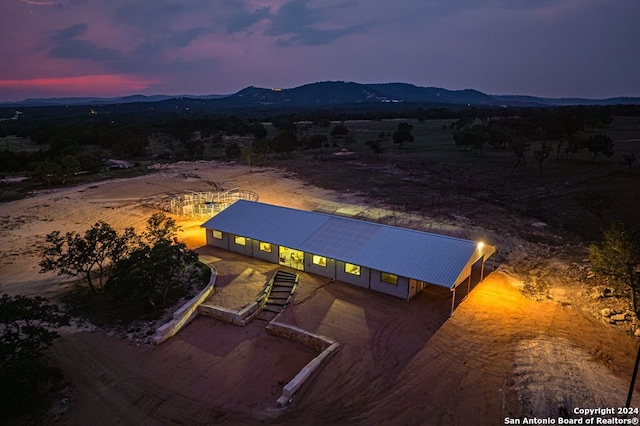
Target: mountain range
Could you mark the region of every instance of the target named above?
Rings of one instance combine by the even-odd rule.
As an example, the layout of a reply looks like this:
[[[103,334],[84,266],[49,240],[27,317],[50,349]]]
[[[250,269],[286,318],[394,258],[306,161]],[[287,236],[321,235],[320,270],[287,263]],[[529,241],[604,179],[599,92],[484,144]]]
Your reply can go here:
[[[621,97],[602,99],[564,98],[547,98],[517,95],[489,95],[473,89],[454,90],[432,87],[421,87],[406,83],[363,84],[352,82],[328,81],[308,84],[289,89],[248,87],[234,94],[228,95],[204,95],[200,96],[184,95],[177,96],[161,95],[146,96],[139,95],[111,98],[88,97],[27,99],[23,101],[2,103],[0,106],[9,107],[49,106],[64,105],[106,105],[159,102],[173,100],[195,100],[206,103],[215,108],[293,108],[329,108],[341,105],[399,103],[407,103],[415,105],[423,105],[430,108],[454,106],[461,107],[547,107],[577,105],[640,105],[640,97]]]

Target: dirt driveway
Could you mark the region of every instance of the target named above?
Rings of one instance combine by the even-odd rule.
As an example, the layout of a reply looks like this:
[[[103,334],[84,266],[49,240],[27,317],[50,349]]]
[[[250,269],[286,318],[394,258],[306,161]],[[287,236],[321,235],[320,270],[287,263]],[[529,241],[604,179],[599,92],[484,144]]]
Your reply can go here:
[[[563,288],[566,302],[533,302],[520,294],[522,284],[506,273],[513,261],[536,258],[538,250],[511,235],[502,235],[497,243],[505,259],[502,267],[477,286],[449,319],[450,294],[432,287],[409,302],[304,274],[294,301],[282,315],[287,322],[334,338],[343,345],[308,386],[304,387],[285,412],[275,411],[275,400],[283,386],[315,353],[290,341],[266,335],[258,322],[244,329],[199,317],[174,339],[156,348],[99,332],[70,330],[55,345],[51,352],[70,381],[73,392],[68,410],[58,424],[253,424],[257,422],[291,424],[502,424],[505,416],[557,414],[558,406],[596,408],[623,404],[635,355],[636,341],[620,329],[597,320],[583,309],[580,291]],[[311,186],[278,170],[264,169],[249,173],[246,167],[204,163],[181,163],[165,167],[152,175],[43,192],[26,199],[0,204],[0,221],[5,237],[0,248],[0,286],[10,294],[46,295],[55,298],[68,287],[66,278],[38,272],[38,247],[46,234],[53,231],[85,230],[98,220],[105,220],[120,230],[129,225],[141,230],[153,210],[141,206],[139,200],[156,194],[212,188],[208,181],[236,180],[238,187],[259,192],[261,201],[312,210],[329,203],[360,204],[365,202],[352,194],[338,194]],[[261,286],[245,286],[232,292],[235,277],[266,276],[274,265],[262,265],[255,260],[219,253],[209,253],[219,259],[221,303],[244,304]],[[181,239],[194,249],[205,244],[199,220],[181,220]],[[454,230],[455,224],[432,224]]]
[[[523,297],[505,273],[498,270],[477,286],[449,319],[450,292],[432,286],[409,302],[303,273],[293,303],[282,313],[281,321],[336,339],[342,346],[309,385],[305,386],[286,410],[277,410],[275,402],[283,387],[315,354],[311,349],[265,333],[264,322],[256,321],[244,329],[201,316],[174,338],[158,347],[139,345],[99,333],[82,333],[66,336],[57,342],[52,353],[74,385],[74,398],[63,420],[65,424],[112,424],[117,422],[143,424],[271,423],[287,424],[503,424],[504,416],[517,417],[524,415],[557,416],[559,405],[596,408],[623,404],[634,357],[635,344],[625,334],[555,302],[535,302]],[[227,280],[214,298],[221,303],[238,303],[233,286],[247,287],[246,280],[233,281],[249,268],[267,276],[275,265],[207,247],[205,255],[218,259],[216,266]],[[239,293],[259,292],[263,286],[256,283],[251,290],[244,288]]]

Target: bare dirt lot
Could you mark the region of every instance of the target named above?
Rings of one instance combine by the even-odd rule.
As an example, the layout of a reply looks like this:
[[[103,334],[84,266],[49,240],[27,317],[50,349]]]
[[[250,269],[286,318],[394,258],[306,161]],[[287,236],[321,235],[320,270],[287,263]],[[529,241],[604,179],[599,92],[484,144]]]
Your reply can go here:
[[[481,235],[502,250],[498,269],[474,289],[449,319],[450,291],[431,287],[409,302],[302,273],[294,301],[283,313],[282,321],[338,340],[340,349],[284,411],[276,409],[275,401],[284,386],[316,353],[286,339],[267,335],[259,321],[243,329],[201,316],[168,342],[157,347],[104,332],[68,329],[50,352],[69,380],[72,392],[68,408],[57,420],[58,424],[308,424],[504,424],[504,417],[558,416],[558,406],[592,408],[621,406],[625,402],[637,344],[624,327],[606,324],[592,314],[598,311],[583,284],[575,281],[570,271],[583,267],[579,256],[560,256],[510,235],[500,235],[472,226],[461,217],[461,225],[401,216],[399,224],[468,237]],[[38,245],[50,231],[82,231],[101,219],[121,230],[128,225],[141,229],[154,210],[139,205],[141,198],[183,191],[211,190],[210,182],[236,181],[235,186],[257,192],[264,202],[306,209],[363,211],[366,202],[351,193],[339,194],[307,185],[275,169],[259,169],[250,174],[247,167],[200,162],[163,166],[151,175],[38,193],[31,198],[0,204],[0,219],[5,236],[0,252],[0,282],[3,292],[56,297],[71,285],[66,278],[38,273]],[[215,302],[235,309],[253,297],[276,266],[205,247],[201,220],[181,220],[180,238],[215,264],[220,276]],[[550,297],[538,302],[522,295],[521,265],[528,265],[528,275],[546,280]]]

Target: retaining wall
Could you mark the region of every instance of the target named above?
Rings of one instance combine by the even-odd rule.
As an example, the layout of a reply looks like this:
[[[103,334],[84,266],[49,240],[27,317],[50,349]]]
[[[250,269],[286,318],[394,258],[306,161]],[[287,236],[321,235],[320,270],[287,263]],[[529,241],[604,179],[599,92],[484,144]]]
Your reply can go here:
[[[201,304],[198,308],[198,313],[212,317],[235,325],[244,326],[249,322],[259,313],[259,309],[261,306],[260,301],[256,301],[239,311],[228,309],[218,306],[206,304]]]
[[[283,389],[282,395],[278,398],[277,403],[279,407],[284,407],[290,403],[295,392],[299,390],[302,386],[322,364],[326,360],[339,348],[339,343],[333,339],[304,330],[294,326],[279,323],[274,320],[267,325],[266,329],[273,334],[285,337],[313,348],[321,352],[304,367],[301,370]]]
[[[181,329],[194,319],[198,314],[198,308],[209,296],[212,292],[214,288],[217,275],[215,268],[212,265],[204,263],[211,269],[211,277],[209,282],[205,288],[197,295],[185,304],[173,314],[173,319],[157,329],[155,334],[152,339],[155,344],[159,344],[173,336]]]

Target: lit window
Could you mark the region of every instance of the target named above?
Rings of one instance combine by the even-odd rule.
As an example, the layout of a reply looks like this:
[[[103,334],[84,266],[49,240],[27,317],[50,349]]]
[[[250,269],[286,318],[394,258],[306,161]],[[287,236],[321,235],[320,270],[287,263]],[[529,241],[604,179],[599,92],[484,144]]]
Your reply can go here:
[[[235,236],[234,240],[235,242],[235,244],[245,246],[246,244],[246,238],[242,236]]]
[[[326,257],[319,256],[317,255],[313,255],[313,264],[318,265],[324,267],[326,267]]]
[[[359,276],[361,272],[360,271],[360,267],[361,266],[348,263],[345,263],[345,272],[350,274],[357,275]]]
[[[264,242],[260,242],[260,246],[259,247],[260,251],[269,252],[269,254],[272,250],[271,245],[272,244]]]
[[[212,234],[213,238],[220,239],[222,239],[223,236],[221,231],[216,230],[212,230]]]
[[[392,274],[384,272],[381,272],[381,281],[385,282],[390,284],[397,285],[398,278],[397,275]]]

